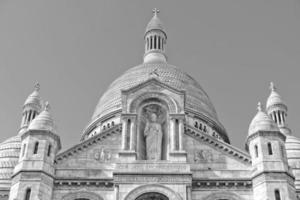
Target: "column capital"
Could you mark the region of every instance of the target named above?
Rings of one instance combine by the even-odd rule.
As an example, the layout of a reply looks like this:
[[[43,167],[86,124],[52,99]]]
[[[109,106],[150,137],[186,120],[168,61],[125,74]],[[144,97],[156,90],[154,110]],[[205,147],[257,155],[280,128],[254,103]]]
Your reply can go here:
[[[185,114],[169,114],[170,119],[176,119],[181,120],[185,120]]]
[[[121,119],[124,120],[130,119],[133,120],[137,118],[137,114],[133,113],[122,113],[121,115]]]

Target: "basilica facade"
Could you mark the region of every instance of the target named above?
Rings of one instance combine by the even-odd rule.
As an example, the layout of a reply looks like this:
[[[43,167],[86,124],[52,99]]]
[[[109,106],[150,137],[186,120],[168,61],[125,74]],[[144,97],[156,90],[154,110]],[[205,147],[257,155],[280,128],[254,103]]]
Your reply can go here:
[[[245,139],[245,150],[232,146],[225,129],[220,122],[215,109],[208,96],[198,82],[180,68],[168,63],[165,50],[167,43],[167,33],[158,15],[158,10],[154,10],[154,14],[147,26],[144,37],[145,45],[145,52],[142,64],[131,68],[113,82],[102,96],[87,127],[83,130],[81,142],[62,152],[59,134],[56,130],[49,103],[42,104],[38,85],[25,101],[24,105],[19,133],[0,144],[0,200],[7,200],[296,200],[300,194],[300,139],[293,136],[292,132],[287,125],[287,107],[273,84],[265,108],[259,103],[257,113],[249,124],[248,135]]]

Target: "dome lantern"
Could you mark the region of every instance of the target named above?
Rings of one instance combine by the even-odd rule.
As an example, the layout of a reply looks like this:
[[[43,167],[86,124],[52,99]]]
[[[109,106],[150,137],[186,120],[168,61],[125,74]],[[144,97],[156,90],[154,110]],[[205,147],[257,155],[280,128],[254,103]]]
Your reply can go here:
[[[270,83],[270,88],[271,92],[267,100],[267,113],[278,126],[283,133],[287,135],[291,134],[290,133],[290,131],[288,127],[287,126],[286,120],[287,114],[288,109],[285,103],[282,99],[282,98],[277,91],[277,90],[273,82]]]
[[[153,8],[153,16],[146,28],[144,39],[145,39],[145,46],[144,63],[157,63],[155,62],[162,63],[160,62],[165,63],[167,59],[165,53],[165,48],[167,36],[162,22],[161,21],[158,17],[159,10],[155,8],[154,10]]]
[[[29,95],[25,102],[23,106],[23,115],[21,125],[21,131],[24,128],[28,127],[28,126],[33,119],[40,113],[42,107],[41,100],[39,92],[40,88],[40,84],[38,83],[36,83],[34,87],[34,91]]]

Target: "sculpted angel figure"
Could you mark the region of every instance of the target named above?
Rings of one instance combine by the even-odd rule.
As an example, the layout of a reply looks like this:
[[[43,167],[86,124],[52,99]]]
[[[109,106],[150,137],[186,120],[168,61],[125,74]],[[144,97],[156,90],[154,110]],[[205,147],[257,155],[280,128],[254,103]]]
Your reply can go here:
[[[146,147],[146,159],[149,160],[161,160],[162,152],[162,143],[163,135],[162,126],[160,121],[161,121],[155,112],[151,112],[147,114],[149,117],[147,119],[146,125],[144,130],[144,134]]]

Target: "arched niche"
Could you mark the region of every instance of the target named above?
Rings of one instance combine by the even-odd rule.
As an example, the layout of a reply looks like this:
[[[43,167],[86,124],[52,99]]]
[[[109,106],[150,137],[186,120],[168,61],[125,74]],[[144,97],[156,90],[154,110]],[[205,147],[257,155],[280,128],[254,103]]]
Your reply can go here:
[[[83,192],[78,191],[80,192],[69,193],[64,196],[63,196],[62,200],[103,200],[103,198],[96,194],[95,193],[82,191]]]
[[[149,158],[149,149],[153,148],[158,149],[157,152],[160,152],[160,156],[157,160],[165,160],[167,156],[167,149],[169,137],[169,108],[166,102],[165,102],[160,99],[150,98],[152,99],[147,99],[139,105],[137,112],[138,112],[137,123],[137,153],[138,159],[143,160],[154,160]],[[147,131],[147,127],[149,131],[149,125],[148,125],[151,120],[151,115],[155,115],[156,117],[157,126],[161,128],[161,138],[156,141],[154,137],[146,136]]]
[[[168,107],[170,113],[178,113],[179,111],[179,106],[178,106],[176,101],[165,94],[164,93],[154,92],[148,92],[140,95],[131,102],[129,106],[129,113],[138,113],[138,110],[141,104],[146,101],[157,100],[162,101],[160,102],[165,102]]]
[[[223,192],[215,192],[201,199],[204,200],[244,200],[243,198],[236,194],[231,192],[221,191]]]
[[[165,198],[166,198],[169,200],[182,200],[182,198],[175,192],[169,188],[165,186],[158,184],[150,184],[146,185],[143,185],[136,188],[127,194],[127,196],[123,199],[126,200],[141,200],[140,198],[147,195],[156,194],[160,195],[160,197]],[[163,198],[162,200],[164,200]]]

